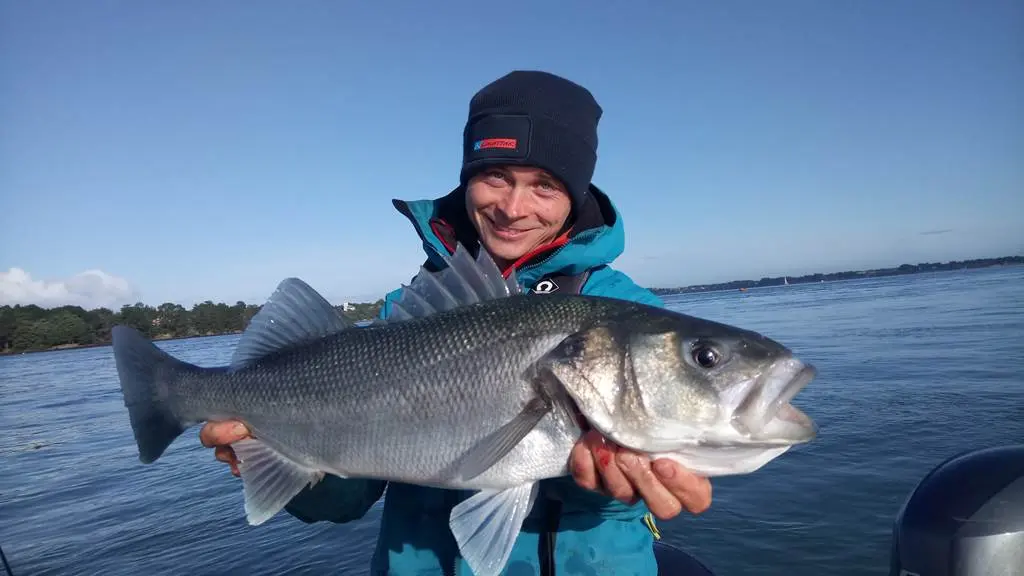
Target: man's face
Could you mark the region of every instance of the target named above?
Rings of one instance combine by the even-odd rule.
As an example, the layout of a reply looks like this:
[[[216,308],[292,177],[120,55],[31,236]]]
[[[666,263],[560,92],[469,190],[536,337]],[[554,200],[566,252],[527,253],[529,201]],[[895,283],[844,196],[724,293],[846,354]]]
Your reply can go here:
[[[552,241],[557,237],[570,213],[571,200],[563,184],[542,169],[518,166],[487,167],[468,182],[466,197],[467,212],[477,230],[483,245],[500,266],[506,267],[537,247]]]

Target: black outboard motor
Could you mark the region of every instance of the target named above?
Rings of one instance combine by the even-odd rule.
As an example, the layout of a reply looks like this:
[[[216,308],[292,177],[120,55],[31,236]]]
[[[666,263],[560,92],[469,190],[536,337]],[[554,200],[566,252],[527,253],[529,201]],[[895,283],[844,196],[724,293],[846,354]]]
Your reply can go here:
[[[890,576],[1024,576],[1024,444],[973,451],[961,454],[941,463],[925,476],[908,498],[897,516],[893,531]]]

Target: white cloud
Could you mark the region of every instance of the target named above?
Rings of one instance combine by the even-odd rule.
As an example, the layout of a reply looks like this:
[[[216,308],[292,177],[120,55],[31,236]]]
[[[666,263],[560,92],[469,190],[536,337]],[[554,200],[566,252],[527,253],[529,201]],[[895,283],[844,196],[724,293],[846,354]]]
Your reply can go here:
[[[77,305],[87,309],[105,307],[116,311],[124,304],[130,304],[138,301],[138,295],[135,289],[124,279],[99,270],[88,270],[62,280],[47,281],[33,279],[29,273],[19,268],[12,268],[6,272],[0,272],[0,305],[33,304],[46,308],[50,308],[65,305]]]

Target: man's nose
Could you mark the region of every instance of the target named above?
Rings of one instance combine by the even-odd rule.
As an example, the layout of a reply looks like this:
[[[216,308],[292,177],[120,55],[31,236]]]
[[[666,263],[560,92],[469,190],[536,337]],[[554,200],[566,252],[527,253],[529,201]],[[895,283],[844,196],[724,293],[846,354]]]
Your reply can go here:
[[[520,218],[524,210],[525,197],[526,191],[519,186],[512,186],[506,195],[498,202],[497,207],[502,214],[509,219],[515,219]]]

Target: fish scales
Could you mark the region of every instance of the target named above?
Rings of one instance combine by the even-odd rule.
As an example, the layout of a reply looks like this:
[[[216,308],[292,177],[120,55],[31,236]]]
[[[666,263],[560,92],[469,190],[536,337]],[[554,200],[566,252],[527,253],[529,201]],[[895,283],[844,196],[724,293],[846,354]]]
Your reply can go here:
[[[260,437],[308,465],[332,470],[340,475],[381,477],[412,482],[450,479],[440,475],[463,453],[508,420],[512,420],[535,394],[533,384],[524,376],[530,366],[575,330],[607,312],[603,303],[554,297],[537,304],[531,297],[519,296],[462,308],[410,322],[348,330],[307,345],[282,351],[241,370],[193,376],[179,386],[174,401],[181,413],[196,421],[241,419]],[[560,411],[552,411],[523,443],[493,469],[464,487],[504,487],[517,484],[541,468],[562,471],[579,428]]]

